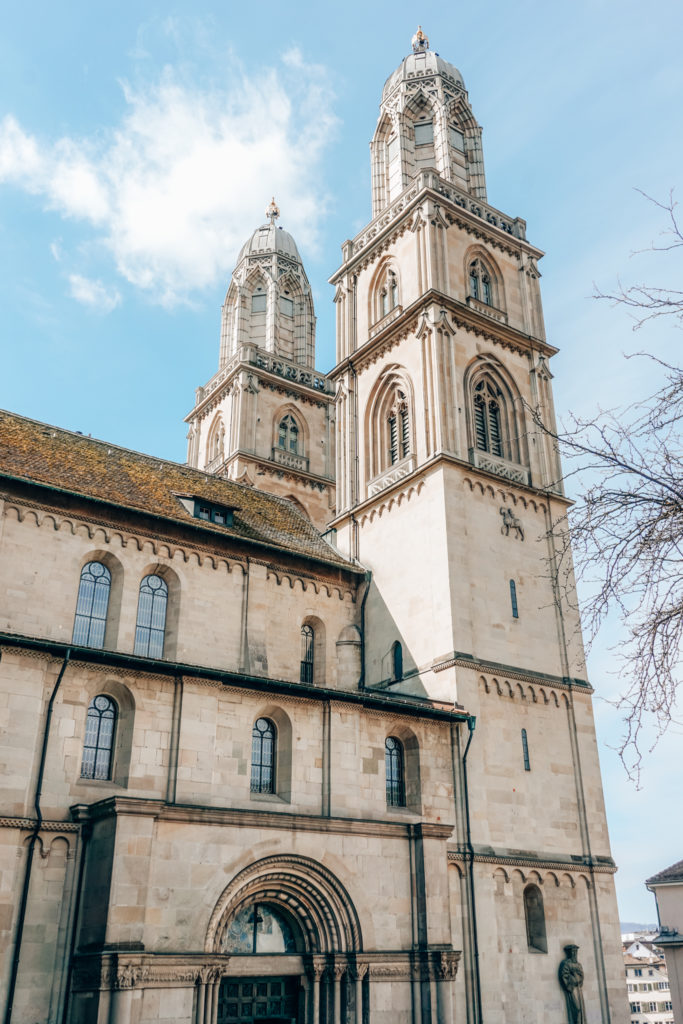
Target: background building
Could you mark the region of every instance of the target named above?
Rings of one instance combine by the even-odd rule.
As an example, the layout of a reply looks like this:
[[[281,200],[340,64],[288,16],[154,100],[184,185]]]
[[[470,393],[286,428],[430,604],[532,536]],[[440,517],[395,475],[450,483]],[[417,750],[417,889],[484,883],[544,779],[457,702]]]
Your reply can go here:
[[[666,956],[674,1015],[677,1021],[683,1020],[683,861],[679,861],[647,880],[646,886],[655,894],[660,925],[659,933],[656,938],[657,944]]]
[[[568,1014],[557,970],[567,944],[579,945],[586,1019],[623,1024],[628,1018],[613,880],[591,704],[578,620],[560,579],[572,580],[566,550],[548,528],[567,508],[555,450],[528,412],[535,408],[552,424],[551,345],[544,336],[537,249],[527,240],[525,223],[488,205],[480,134],[460,72],[432,51],[419,31],[409,54],[385,83],[373,146],[373,221],[342,248],[342,265],[333,277],[337,315],[337,364],[328,378],[314,371],[314,309],[294,239],[278,226],[275,207],[243,248],[224,305],[219,368],[189,413],[189,464],[182,467],[5,413],[0,422],[1,523],[0,678],[4,795],[2,880],[5,956],[1,974],[14,1020],[232,1024],[267,1018],[324,1024],[565,1022]]]

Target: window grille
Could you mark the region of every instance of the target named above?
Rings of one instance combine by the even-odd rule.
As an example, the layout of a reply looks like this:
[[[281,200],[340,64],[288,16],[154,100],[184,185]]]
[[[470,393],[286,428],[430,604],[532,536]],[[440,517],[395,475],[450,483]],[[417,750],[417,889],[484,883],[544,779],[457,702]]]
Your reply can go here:
[[[267,298],[265,293],[257,293],[252,296],[252,301],[251,305],[252,313],[259,313],[266,312]]]
[[[255,793],[275,793],[275,756],[276,732],[274,724],[266,718],[258,718],[254,724],[252,732],[252,754],[250,790]]]
[[[415,146],[427,145],[433,142],[433,121],[426,121],[415,125]]]
[[[279,425],[278,436],[278,448],[295,454],[299,454],[299,429],[297,423],[292,415],[288,415],[283,418]]]
[[[403,747],[399,740],[393,737],[388,737],[385,742],[386,792],[386,801],[388,806],[405,806],[404,770]]]
[[[300,674],[300,681],[306,683],[312,683],[314,678],[314,645],[315,635],[312,626],[305,624],[301,629],[301,651]]]
[[[519,618],[518,611],[518,606],[516,588],[516,583],[512,578],[509,582],[512,613],[513,618]]]
[[[163,654],[168,596],[168,586],[160,576],[153,574],[143,578],[140,586],[134,650],[135,655],[157,658],[162,658]]]
[[[98,695],[89,704],[86,721],[86,728],[81,767],[81,777],[86,779],[107,780],[111,778],[112,754],[117,713],[115,703],[106,695]]]
[[[81,571],[73,633],[73,643],[96,648],[102,648],[104,643],[107,613],[111,586],[111,573],[102,563],[94,561],[86,564]]]

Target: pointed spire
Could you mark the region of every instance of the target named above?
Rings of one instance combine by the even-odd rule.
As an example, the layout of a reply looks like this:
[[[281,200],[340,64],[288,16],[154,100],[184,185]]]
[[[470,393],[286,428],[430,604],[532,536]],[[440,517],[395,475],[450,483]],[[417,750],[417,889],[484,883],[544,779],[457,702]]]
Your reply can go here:
[[[270,221],[271,225],[274,225],[275,221],[280,215],[280,211],[273,197],[270,204],[266,209],[266,216]]]
[[[416,53],[423,52],[429,49],[429,38],[424,34],[420,25],[419,24],[417,30],[412,39],[412,50]]]

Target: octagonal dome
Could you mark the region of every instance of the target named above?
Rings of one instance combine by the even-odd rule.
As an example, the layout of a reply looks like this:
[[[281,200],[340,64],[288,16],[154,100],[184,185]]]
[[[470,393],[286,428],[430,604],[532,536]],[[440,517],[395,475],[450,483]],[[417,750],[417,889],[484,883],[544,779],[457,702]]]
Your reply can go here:
[[[247,256],[268,252],[274,252],[281,253],[301,263],[301,259],[294,239],[287,231],[271,222],[267,222],[256,229],[240,251],[238,258],[238,263]]]
[[[429,50],[424,50],[420,52],[414,52],[408,55],[386,81],[382,93],[382,102],[403,81],[419,76],[439,74],[465,88],[464,81],[460,72],[455,66],[446,61],[433,51]]]

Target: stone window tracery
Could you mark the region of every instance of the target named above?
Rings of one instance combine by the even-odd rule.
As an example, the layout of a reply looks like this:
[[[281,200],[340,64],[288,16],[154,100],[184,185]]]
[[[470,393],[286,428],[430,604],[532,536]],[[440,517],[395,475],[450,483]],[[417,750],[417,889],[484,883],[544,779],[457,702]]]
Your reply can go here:
[[[271,794],[275,793],[275,771],[276,731],[274,723],[269,719],[261,717],[255,721],[252,731],[252,753],[250,787],[252,793],[262,793]]]
[[[402,743],[396,738],[389,736],[385,742],[386,797],[387,806],[403,807],[406,803],[405,794],[404,768],[404,755]]]
[[[102,649],[104,642],[108,607],[111,588],[111,574],[108,568],[97,560],[84,564],[80,578],[72,640],[76,644]]]
[[[280,422],[278,430],[278,447],[283,450],[296,454],[300,454],[300,431],[295,419],[291,414],[287,414]]]
[[[389,411],[388,422],[389,463],[393,465],[410,454],[410,434],[409,411],[407,400],[405,394],[397,389],[394,403]]]
[[[135,639],[134,654],[155,658],[163,657],[168,597],[168,586],[162,578],[154,573],[144,577],[140,586]]]
[[[481,259],[477,258],[469,264],[469,292],[472,297],[488,306],[494,306],[493,298],[492,275]]]
[[[109,697],[101,693],[91,701],[88,708],[81,766],[81,778],[104,781],[111,778],[112,757],[117,714],[116,703]]]

